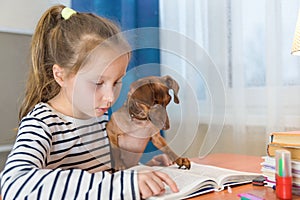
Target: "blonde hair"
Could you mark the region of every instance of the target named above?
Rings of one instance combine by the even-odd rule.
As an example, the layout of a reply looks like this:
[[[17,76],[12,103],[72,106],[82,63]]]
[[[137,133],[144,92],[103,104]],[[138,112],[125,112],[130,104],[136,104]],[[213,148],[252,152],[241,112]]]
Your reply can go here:
[[[60,86],[55,82],[53,75],[52,68],[54,64],[58,64],[59,66],[70,70],[70,73],[76,73],[87,56],[95,47],[105,40],[120,32],[120,30],[116,25],[116,24],[109,20],[90,13],[76,13],[66,20],[62,17],[61,12],[66,7],[62,5],[58,5],[50,8],[46,11],[39,21],[32,39],[31,46],[31,65],[27,82],[24,98],[19,111],[19,121],[39,102],[46,102],[58,94],[60,90]]]

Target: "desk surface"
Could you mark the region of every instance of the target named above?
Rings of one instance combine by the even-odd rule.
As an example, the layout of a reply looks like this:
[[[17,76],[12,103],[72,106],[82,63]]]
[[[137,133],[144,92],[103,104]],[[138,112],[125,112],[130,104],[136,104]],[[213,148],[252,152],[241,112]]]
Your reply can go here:
[[[255,156],[249,156],[234,154],[212,154],[202,159],[198,158],[191,159],[195,162],[202,164],[214,165],[220,167],[238,170],[245,171],[260,173],[261,168],[260,164],[263,160],[259,157]],[[246,184],[244,185],[232,187],[232,193],[230,193],[226,190],[218,192],[214,192],[202,195],[188,199],[191,200],[225,200],[223,199],[230,200],[236,200],[240,198],[237,195],[237,194],[246,192],[251,193],[267,200],[273,200],[277,199],[276,195],[274,190],[270,188],[262,186],[254,186],[251,184]],[[293,200],[300,200],[300,196],[293,196]],[[0,199],[1,200],[1,195]]]
[[[195,162],[201,164],[206,164],[226,168],[243,171],[261,173],[261,167],[260,163],[263,162],[261,158],[257,156],[250,156],[234,154],[213,154],[203,158],[197,158],[191,159]],[[262,186],[254,186],[251,184],[246,184],[244,185],[232,187],[232,193],[230,193],[226,190],[218,192],[214,192],[198,196],[190,199],[191,200],[219,200],[223,199],[230,200],[236,200],[240,198],[236,194],[247,192],[253,194],[266,200],[273,200],[277,199],[276,195],[274,190],[268,187]],[[293,196],[293,200],[296,199],[300,199],[300,196]]]

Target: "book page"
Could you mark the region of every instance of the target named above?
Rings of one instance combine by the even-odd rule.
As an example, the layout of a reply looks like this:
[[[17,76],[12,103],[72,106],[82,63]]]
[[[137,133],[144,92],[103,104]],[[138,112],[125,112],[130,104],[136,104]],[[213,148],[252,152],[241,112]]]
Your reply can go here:
[[[201,194],[210,192],[215,191],[218,186],[217,185],[215,181],[211,178],[207,176],[190,173],[189,174],[189,170],[178,169],[177,166],[175,166],[171,168],[166,168],[160,169],[162,173],[163,172],[167,174],[175,181],[180,192],[178,193],[173,193],[167,185],[165,194],[160,196],[161,199],[172,199],[187,196],[190,194],[197,192],[197,194]],[[153,198],[156,199],[158,198]]]
[[[192,161],[190,170],[178,169],[178,166],[174,165],[167,167],[158,167],[138,166],[130,168],[139,170],[143,169],[154,170],[158,170],[167,174],[175,181],[179,189],[179,193],[173,193],[166,185],[166,190],[165,194],[158,197],[152,197],[149,199],[177,199],[181,198],[194,196],[214,191],[219,191],[224,189],[224,185],[233,185],[251,182],[253,178],[261,174],[247,172],[243,172],[222,168],[206,165],[197,164]]]
[[[142,165],[137,166],[133,167],[130,169],[137,170],[158,170],[167,174],[175,181],[179,190],[179,192],[177,193],[173,193],[170,188],[166,185],[166,190],[164,194],[159,196],[153,197],[148,198],[148,200],[152,200],[165,199],[163,200],[172,199],[177,199],[182,198],[191,194],[195,192],[197,192],[197,194],[201,193],[201,194],[210,192],[214,191],[217,186],[216,182],[210,178],[206,176],[199,175],[196,173],[188,173],[192,170],[178,169],[178,166],[174,165],[167,167],[150,167]],[[201,189],[201,191],[198,190]]]
[[[252,181],[252,179],[262,174],[246,172],[244,172],[233,170],[206,165],[204,165],[193,163],[191,173],[193,173],[204,176],[207,176],[215,180],[218,185],[218,190],[223,190],[225,185],[233,185],[247,183]]]

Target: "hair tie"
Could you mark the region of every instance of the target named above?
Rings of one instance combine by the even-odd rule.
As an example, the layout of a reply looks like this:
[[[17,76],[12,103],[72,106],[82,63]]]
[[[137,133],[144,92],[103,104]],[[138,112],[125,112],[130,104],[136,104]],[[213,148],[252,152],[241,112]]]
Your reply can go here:
[[[62,14],[63,19],[68,20],[72,15],[78,13],[76,11],[68,7],[65,7],[61,12],[61,16]]]

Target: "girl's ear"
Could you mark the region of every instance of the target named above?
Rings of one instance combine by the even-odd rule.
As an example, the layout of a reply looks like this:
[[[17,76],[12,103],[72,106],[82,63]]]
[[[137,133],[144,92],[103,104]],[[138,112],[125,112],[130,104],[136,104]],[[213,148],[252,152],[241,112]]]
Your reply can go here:
[[[64,82],[64,69],[58,65],[56,64],[54,64],[52,68],[54,78],[57,83],[61,86],[63,86]]]

